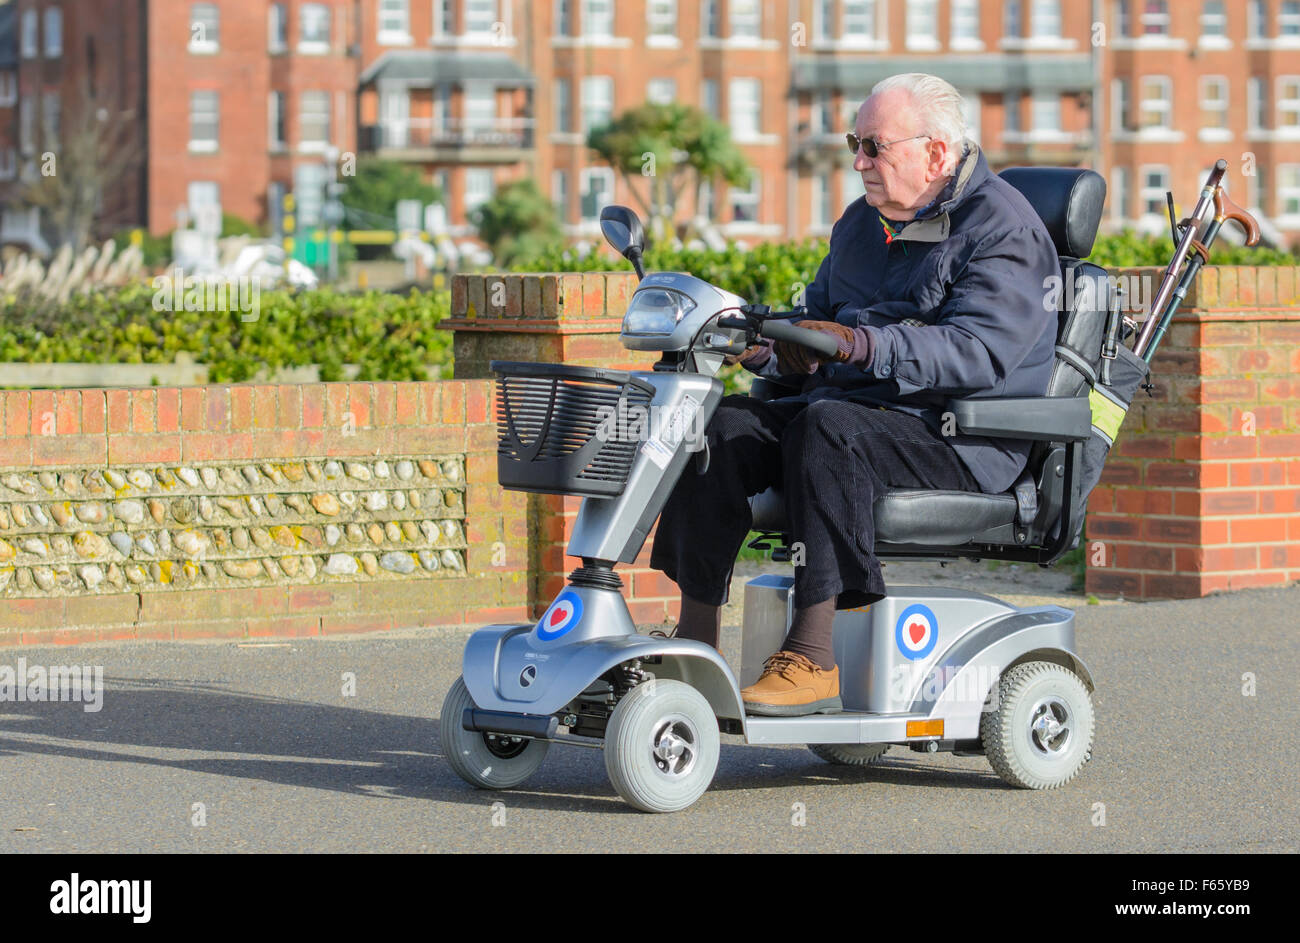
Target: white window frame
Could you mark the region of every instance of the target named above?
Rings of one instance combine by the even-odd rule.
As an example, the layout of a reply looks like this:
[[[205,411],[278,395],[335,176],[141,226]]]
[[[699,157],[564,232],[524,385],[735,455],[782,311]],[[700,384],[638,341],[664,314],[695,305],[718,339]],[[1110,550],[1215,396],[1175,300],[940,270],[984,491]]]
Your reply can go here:
[[[1139,167],[1139,179],[1138,198],[1140,212],[1137,217],[1139,228],[1150,231],[1166,231],[1168,224],[1166,205],[1166,192],[1171,189],[1171,168],[1167,165],[1145,164]],[[1163,174],[1164,182],[1159,186],[1151,186],[1148,182],[1148,177],[1155,173]],[[1154,210],[1149,209],[1151,204],[1158,204],[1158,208]]]
[[[219,230],[222,213],[221,190],[220,183],[213,181],[192,181],[187,184],[186,202],[185,207],[191,227],[197,228],[201,218],[209,215],[213,217],[212,222]],[[216,199],[195,199],[200,194],[210,194]]]
[[[967,138],[977,144],[981,144],[982,128],[982,101],[978,90],[968,89],[958,89],[962,104],[963,117],[967,126],[966,130]]]
[[[907,0],[905,19],[905,48],[910,51],[935,51],[941,48],[938,32],[938,16],[939,4],[938,0]]]
[[[20,28],[21,37],[20,46],[20,54],[22,59],[27,60],[38,58],[40,53],[39,34],[39,15],[37,9],[29,8],[22,13]]]
[[[495,30],[496,23],[503,23],[502,8],[497,0],[463,0],[464,24],[463,37],[468,42],[480,42],[489,43],[496,39],[497,34]],[[487,10],[490,21],[486,29],[474,29],[475,24],[471,17],[471,5],[477,3],[481,5]],[[481,16],[484,10],[477,10],[477,14]]]
[[[646,6],[647,14],[647,25],[646,46],[653,48],[677,48],[681,46],[681,41],[677,34],[678,0],[647,0]]]
[[[572,100],[572,85],[568,78],[558,78],[553,85],[553,112],[554,130],[556,134],[574,134]]]
[[[1064,21],[1059,0],[1024,0],[1028,5],[1028,35],[1020,37],[1004,35],[999,44],[1001,48],[1014,49],[1068,51],[1076,49],[1079,42],[1075,39],[1064,35]],[[1004,34],[1006,31],[1006,20],[1009,16],[1009,8],[1012,0],[1007,0],[1008,7],[1004,8]],[[1022,5],[1020,9],[1022,31],[1026,28],[1023,19],[1027,12]],[[1055,23],[1055,31],[1050,31],[1046,24]],[[1116,40],[1111,45],[1119,45],[1120,41]],[[1046,4],[1052,4],[1050,10]]]
[[[1005,46],[1022,44],[1024,40],[1024,0],[1004,0],[1002,11],[1002,21],[1001,28],[1003,33],[1000,45]]]
[[[1031,96],[1031,105],[1030,136],[1035,140],[1053,139],[1062,135],[1062,117],[1061,96],[1059,92],[1053,90],[1034,92]],[[1052,116],[1052,121],[1041,121],[1045,114]]]
[[[1273,222],[1281,229],[1294,230],[1300,229],[1300,164],[1290,163],[1276,165],[1276,207],[1277,212]],[[1287,202],[1292,200],[1296,201],[1295,212],[1288,212]]]
[[[824,234],[829,232],[834,221],[831,195],[830,172],[829,168],[814,167],[810,176],[809,223],[809,232],[815,234]]]
[[[289,47],[288,38],[288,8],[286,3],[272,3],[268,9],[268,53],[279,54],[287,52]]]
[[[1265,48],[1269,43],[1267,6],[1264,0],[1248,0],[1246,10],[1246,48]]]
[[[1131,135],[1135,133],[1137,129],[1133,117],[1132,82],[1128,77],[1115,77],[1111,83],[1111,128],[1112,134],[1118,136]],[[1126,111],[1129,120],[1126,125],[1124,120]]]
[[[720,42],[723,38],[723,26],[721,18],[721,0],[701,0],[700,8],[701,14],[700,35],[702,44]]]
[[[35,153],[37,138],[37,103],[36,96],[31,93],[22,94],[19,109],[19,151],[25,156]]]
[[[728,208],[731,219],[728,229],[740,229],[762,227],[760,213],[763,205],[762,194],[762,174],[757,170],[751,170],[750,186],[744,188],[731,186],[728,191]],[[738,205],[752,208],[753,219],[736,219],[735,209]]]
[[[552,170],[551,190],[552,202],[555,207],[561,224],[567,224],[569,220],[569,170],[560,168]]]
[[[1275,89],[1276,113],[1275,136],[1292,140],[1300,139],[1300,75],[1277,75]],[[1292,96],[1284,97],[1286,84],[1295,86]]]
[[[883,25],[883,19],[887,6],[885,0],[856,0],[856,2],[865,5],[867,9],[861,14],[850,11],[850,3],[855,0],[842,0],[841,20],[842,28],[838,43],[840,47],[850,49],[864,49],[882,51],[888,48],[888,32]]]
[[[1127,205],[1129,197],[1129,168],[1118,164],[1111,169],[1111,197],[1109,211],[1109,216],[1112,222],[1120,226],[1127,222]]]
[[[216,3],[210,2],[203,3],[192,3],[189,7],[188,20],[189,38],[186,50],[192,54],[203,55],[211,55],[220,52],[220,8]],[[196,38],[195,26],[200,25],[200,21],[196,19],[195,12],[202,8],[213,12],[214,36],[207,36],[205,31],[202,39]]]
[[[471,214],[479,207],[491,199],[496,189],[496,183],[492,168],[476,167],[466,167],[465,172],[465,184],[463,202],[464,215],[466,222],[471,222]],[[486,181],[486,188],[481,184]]]
[[[477,131],[481,132],[492,133],[497,126],[499,117],[496,86],[487,81],[466,81],[463,87],[462,100],[464,129],[466,133]]]
[[[62,37],[63,33],[63,20],[61,7],[57,6],[46,7],[44,14],[44,58],[49,59],[56,59],[62,57],[63,47]]]
[[[17,175],[17,156],[16,149],[12,147],[0,149],[0,181],[10,181],[16,179]]]
[[[836,11],[839,5],[839,0],[812,0],[812,42],[817,46],[831,47],[839,37],[836,33]]]
[[[757,43],[763,39],[762,0],[728,0],[728,37],[731,42]]]
[[[602,40],[607,40],[615,38],[615,5],[614,0],[582,0],[582,10],[581,37],[585,39]],[[598,9],[603,11],[598,20],[595,14]],[[593,24],[597,25],[602,31],[593,31]]]
[[[1145,136],[1173,131],[1173,82],[1169,76],[1157,75],[1143,75],[1139,81],[1138,110],[1138,131]],[[1152,104],[1148,104],[1147,91],[1149,87],[1163,89],[1163,94]],[[1147,125],[1148,112],[1162,116],[1161,122],[1157,124]]]
[[[1046,41],[1053,42],[1061,40],[1063,36],[1062,30],[1063,24],[1060,0],[1032,0],[1030,11],[1030,37],[1037,41]],[[1049,32],[1044,25],[1048,22],[1055,22],[1055,28]]]
[[[841,198],[840,202],[844,208],[865,194],[865,188],[863,184],[861,174],[850,165],[842,168],[840,176]]]
[[[1283,0],[1278,12],[1277,35],[1277,43],[1290,49],[1300,45],[1300,4],[1295,0]],[[1292,32],[1287,32],[1289,26]]]
[[[809,122],[809,131],[812,136],[818,136],[834,134],[831,93],[828,89],[816,89],[811,92],[810,99]]]
[[[60,142],[61,134],[62,103],[59,91],[47,91],[42,95],[41,132],[46,146],[50,149],[56,149]]]
[[[268,149],[273,152],[282,152],[288,149],[288,128],[287,95],[284,91],[273,90],[268,93]],[[277,132],[284,132],[277,137]]]
[[[762,83],[760,79],[752,77],[736,77],[729,80],[727,117],[733,140],[740,143],[753,142],[762,140]]]
[[[722,120],[721,110],[720,81],[715,78],[706,78],[701,81],[700,109],[706,114],[715,120]]]
[[[382,46],[407,46],[413,43],[410,25],[410,0],[378,0],[376,11],[377,22],[376,43]]]
[[[1132,2],[1141,2],[1141,0],[1114,0],[1112,29],[1113,33],[1112,40],[1127,41],[1134,38],[1133,33]]]
[[[1201,123],[1198,133],[1198,138],[1203,141],[1224,141],[1231,140],[1232,136],[1230,117],[1230,88],[1229,79],[1222,75],[1202,75],[1199,80],[1199,106],[1201,114]],[[1218,116],[1217,121],[1210,123],[1206,122],[1207,113]],[[1212,97],[1209,92],[1216,87],[1221,93]]]
[[[950,13],[950,48],[957,51],[979,51],[985,48],[981,35],[980,5],[979,0],[951,0]],[[960,35],[958,31],[959,23],[965,23],[972,27],[970,35]]]
[[[1003,128],[1004,136],[1011,136],[1012,141],[1017,136],[1023,134],[1024,128],[1020,109],[1023,96],[1023,92],[1019,90],[1003,92],[1003,109],[1004,117]]]
[[[1264,79],[1258,76],[1250,76],[1247,81],[1247,136],[1259,138],[1268,136],[1269,126],[1259,119],[1268,117],[1267,86]]]
[[[327,55],[330,51],[334,25],[333,9],[327,3],[302,3],[298,9],[299,31],[296,53],[304,55]],[[304,31],[309,22],[307,14],[308,9],[312,11],[313,15],[323,14],[326,27],[324,40],[317,38],[308,38]]]
[[[1232,47],[1232,42],[1228,35],[1228,15],[1225,0],[1205,0],[1202,5],[1198,20],[1200,31],[1198,46],[1204,49],[1228,49]],[[1206,12],[1210,2],[1219,2],[1221,12],[1215,13]],[[1217,24],[1220,29],[1219,33],[1207,33],[1207,24]]]
[[[313,89],[305,89],[299,92],[298,125],[298,153],[324,153],[330,148],[334,134],[334,124],[329,92],[325,90]],[[325,126],[325,135],[323,140],[317,137],[308,138],[306,134],[309,120],[316,124],[323,115]],[[325,102],[323,110],[310,107],[313,103]]]
[[[1170,29],[1171,19],[1169,9],[1169,0],[1142,0],[1143,7],[1138,19],[1141,30],[1140,36],[1166,38],[1170,37]],[[1163,4],[1163,12],[1148,12],[1145,5],[1149,2]],[[1150,32],[1147,27],[1155,27]]]
[[[613,78],[608,75],[583,76],[581,87],[580,115],[581,119],[580,131],[584,138],[596,127],[602,126],[612,119],[615,112],[615,90]],[[608,107],[601,110],[606,116],[604,120],[596,121],[590,117],[594,111],[593,105],[601,99],[608,103]]]
[[[17,72],[6,70],[0,72],[0,107],[7,107],[15,105],[18,99],[17,84]]]
[[[588,216],[586,210],[587,196],[593,192],[591,185],[594,180],[598,178],[605,182],[603,191],[611,202],[614,198],[615,175],[613,169],[608,167],[583,168],[580,175],[580,222],[583,227],[594,230],[598,228],[599,213],[602,207],[598,205],[594,207],[595,211],[593,215]]]
[[[188,150],[192,153],[214,153],[219,149],[220,127],[220,91],[208,89],[191,90],[189,108],[189,139]],[[212,137],[196,137],[196,122],[200,117],[199,101],[206,103],[212,101]]]
[[[677,93],[676,80],[671,78],[652,78],[647,82],[646,102],[653,104],[670,104],[677,100]]]

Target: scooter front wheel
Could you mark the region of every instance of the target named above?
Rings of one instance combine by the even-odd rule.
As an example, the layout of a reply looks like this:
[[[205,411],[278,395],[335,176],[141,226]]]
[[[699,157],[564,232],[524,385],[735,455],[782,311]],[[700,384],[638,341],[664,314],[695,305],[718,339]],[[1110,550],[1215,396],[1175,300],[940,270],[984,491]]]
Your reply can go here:
[[[440,721],[441,743],[446,759],[460,777],[479,789],[507,789],[520,785],[538,769],[547,753],[550,744],[546,741],[464,730],[462,725],[463,711],[474,706],[463,678],[458,678],[444,700]]]
[[[831,764],[860,767],[872,765],[879,761],[889,749],[889,744],[808,744],[809,749],[818,757]]]
[[[721,746],[717,720],[707,700],[693,687],[680,681],[655,679],[640,684],[618,702],[607,725],[604,750],[607,773],[617,793],[632,806],[646,812],[675,812],[689,807],[708,789],[716,770]]]

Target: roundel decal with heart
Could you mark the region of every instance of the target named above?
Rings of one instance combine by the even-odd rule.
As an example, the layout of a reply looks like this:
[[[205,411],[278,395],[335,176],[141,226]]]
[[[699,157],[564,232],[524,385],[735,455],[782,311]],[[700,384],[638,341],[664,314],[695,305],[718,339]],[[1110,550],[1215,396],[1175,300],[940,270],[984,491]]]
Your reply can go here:
[[[898,619],[896,626],[896,642],[901,653],[910,660],[923,659],[933,651],[937,643],[938,631],[937,619],[931,609],[924,605],[914,604],[903,610]]]
[[[583,608],[582,598],[570,590],[565,590],[556,599],[537,623],[535,631],[539,640],[548,641],[558,638],[574,628],[581,620]]]

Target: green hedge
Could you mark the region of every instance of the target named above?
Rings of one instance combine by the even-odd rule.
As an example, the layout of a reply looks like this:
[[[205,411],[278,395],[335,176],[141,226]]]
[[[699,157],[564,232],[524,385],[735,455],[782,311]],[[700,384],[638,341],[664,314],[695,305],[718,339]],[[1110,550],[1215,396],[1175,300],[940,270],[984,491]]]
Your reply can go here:
[[[451,376],[451,333],[434,328],[449,309],[449,292],[413,293],[403,296],[371,292],[352,296],[331,290],[261,292],[255,319],[239,311],[155,311],[153,287],[145,284],[75,297],[61,305],[32,305],[0,294],[0,362],[170,363],[184,350],[197,362],[208,365],[212,382],[241,382],[252,378],[260,369],[320,365],[322,381],[340,380],[344,363],[358,364],[362,380],[417,380]]]

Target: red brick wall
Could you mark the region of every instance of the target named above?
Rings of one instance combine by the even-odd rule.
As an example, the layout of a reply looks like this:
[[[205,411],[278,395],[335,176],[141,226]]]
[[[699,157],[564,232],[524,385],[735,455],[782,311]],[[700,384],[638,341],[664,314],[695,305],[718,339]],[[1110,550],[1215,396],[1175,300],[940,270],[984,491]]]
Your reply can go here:
[[[1086,528],[1089,591],[1138,598],[1198,597],[1214,591],[1280,584],[1300,579],[1300,308],[1296,308],[1300,268],[1219,267],[1206,269],[1152,362],[1153,398],[1140,391],[1090,502]],[[1156,279],[1159,272],[1138,270]]]

